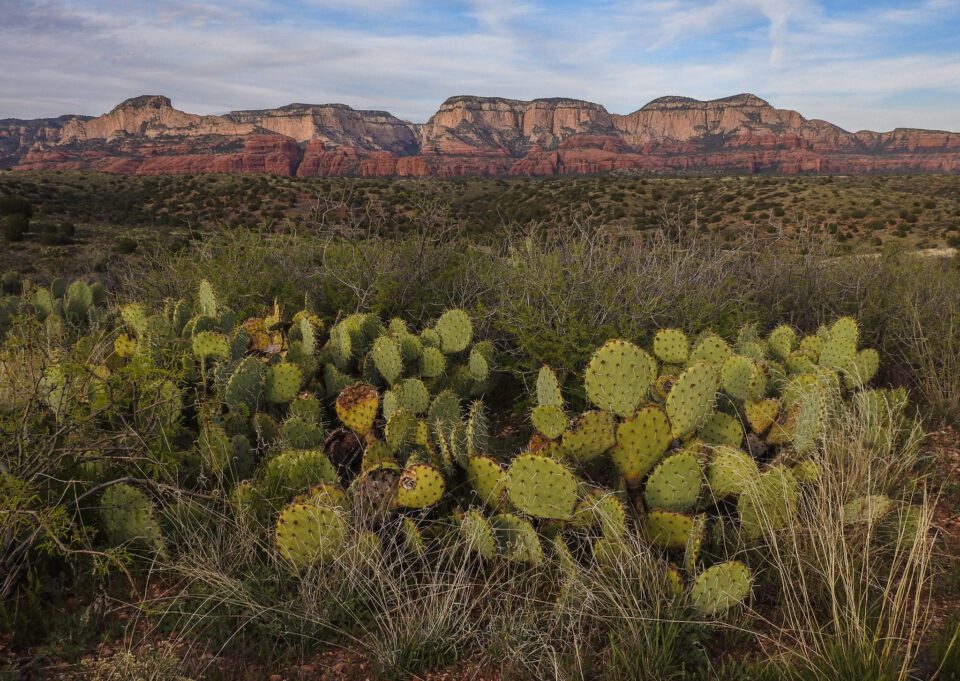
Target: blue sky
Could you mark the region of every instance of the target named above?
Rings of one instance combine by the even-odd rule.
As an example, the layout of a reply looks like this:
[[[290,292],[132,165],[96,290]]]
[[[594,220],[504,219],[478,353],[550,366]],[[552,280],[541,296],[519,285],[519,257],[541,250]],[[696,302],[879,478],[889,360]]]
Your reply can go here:
[[[629,113],[659,95],[680,95],[709,99],[749,91],[782,108],[796,109],[809,118],[824,118],[852,130],[921,127],[960,131],[960,0],[837,0],[422,0],[217,0],[209,3],[186,0],[0,0],[0,117],[35,117],[71,113],[100,114],[129,96],[165,93],[178,108],[197,113],[221,113],[232,109],[273,107],[292,102],[342,102],[358,108],[382,108],[411,121],[424,122],[446,96],[466,94],[520,98],[567,96],[599,102],[615,113]]]

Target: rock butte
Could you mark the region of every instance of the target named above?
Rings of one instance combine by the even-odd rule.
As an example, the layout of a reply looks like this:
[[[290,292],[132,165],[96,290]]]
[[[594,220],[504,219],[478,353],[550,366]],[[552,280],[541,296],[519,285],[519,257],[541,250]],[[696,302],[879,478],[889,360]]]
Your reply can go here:
[[[777,109],[755,95],[745,94],[709,101],[663,96],[627,115],[612,114],[600,105],[575,99],[553,98],[528,101],[460,95],[446,100],[425,124],[408,123],[384,111],[356,110],[343,104],[292,104],[275,109],[239,111],[220,116],[191,114],[175,109],[167,97],[150,95],[128,99],[101,117],[63,116],[54,119],[0,120],[0,167],[26,170],[69,169],[145,175],[250,172],[291,176],[436,177],[509,175],[532,176],[599,173],[630,169],[650,171],[709,170],[742,173],[876,173],[887,172],[942,173],[960,171],[960,133],[902,128],[889,132],[849,132],[823,120],[808,120],[795,111]]]

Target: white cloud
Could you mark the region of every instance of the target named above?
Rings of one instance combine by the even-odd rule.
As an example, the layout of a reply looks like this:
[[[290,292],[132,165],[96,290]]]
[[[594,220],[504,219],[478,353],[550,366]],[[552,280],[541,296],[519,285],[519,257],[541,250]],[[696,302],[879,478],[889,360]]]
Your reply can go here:
[[[277,106],[293,101],[346,103],[359,108],[385,109],[410,120],[424,121],[448,95],[473,94],[526,98],[563,95],[600,102],[613,111],[626,114],[658,96],[676,93],[705,99],[749,91],[779,105],[850,128],[912,126],[958,129],[955,112],[960,105],[960,60],[955,49],[947,53],[929,49],[890,55],[887,40],[910,27],[922,31],[950,20],[960,25],[960,1],[931,0],[890,8],[836,14],[813,0],[609,0],[572,6],[562,11],[545,0],[466,0],[455,6],[464,24],[462,31],[414,29],[402,20],[444,7],[407,0],[359,0],[351,5],[325,0],[305,0],[282,21],[266,22],[262,17],[291,4],[256,0],[205,2],[173,0],[151,3],[152,12],[122,2],[34,1],[6,7],[0,30],[0,116],[26,117],[74,112],[98,115],[126,97],[144,93],[168,94],[179,108],[200,113]],[[310,18],[310,7],[350,7],[361,15],[384,7],[386,27],[358,22],[329,26]],[[926,100],[912,96],[918,90],[937,95]]]

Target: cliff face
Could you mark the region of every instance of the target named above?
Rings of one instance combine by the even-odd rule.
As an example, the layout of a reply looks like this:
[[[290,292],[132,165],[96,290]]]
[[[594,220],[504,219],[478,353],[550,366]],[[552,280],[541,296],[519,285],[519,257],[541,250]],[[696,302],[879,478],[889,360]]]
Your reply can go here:
[[[809,120],[794,111],[777,109],[754,95],[744,94],[707,102],[681,97],[663,97],[628,115],[609,114],[601,105],[574,99],[540,99],[529,101],[463,96],[448,98],[426,124],[411,124],[382,111],[360,111],[341,104],[293,104],[276,109],[237,111],[221,116],[200,116],[176,110],[167,97],[149,95],[126,100],[108,113],[95,118],[69,117],[32,121],[0,120],[0,166],[22,169],[86,169],[116,173],[161,174],[220,172],[260,172],[305,176],[370,176],[548,175],[634,169],[652,171],[714,169],[741,172],[828,173],[911,172],[960,172],[960,133],[907,129],[883,133],[864,131],[851,133],[825,121]]]

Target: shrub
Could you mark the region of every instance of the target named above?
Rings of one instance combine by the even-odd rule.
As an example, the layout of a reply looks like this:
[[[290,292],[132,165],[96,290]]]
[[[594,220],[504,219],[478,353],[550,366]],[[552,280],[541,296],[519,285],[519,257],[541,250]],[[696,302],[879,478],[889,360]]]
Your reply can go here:
[[[14,213],[6,215],[2,218],[2,234],[7,241],[14,242],[21,241],[29,228],[29,219],[24,213]]]

